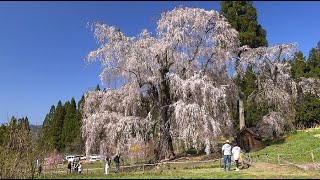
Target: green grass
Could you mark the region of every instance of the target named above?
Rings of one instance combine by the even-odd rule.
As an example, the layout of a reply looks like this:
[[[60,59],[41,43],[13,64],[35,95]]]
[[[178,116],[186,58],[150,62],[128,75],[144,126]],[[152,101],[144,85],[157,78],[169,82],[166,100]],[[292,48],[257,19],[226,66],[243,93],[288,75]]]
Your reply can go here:
[[[210,168],[188,169],[165,170],[161,171],[149,171],[143,174],[142,172],[120,173],[116,174],[112,172],[108,175],[103,175],[102,172],[95,172],[91,174],[86,174],[86,173],[79,175],[78,174],[68,175],[65,174],[53,177],[48,176],[47,178],[53,179],[57,178],[62,179],[196,179],[194,178],[201,179],[246,179],[277,178],[300,179],[311,178],[315,178],[319,177],[319,173],[304,173],[298,170],[292,170],[288,172],[288,170],[282,170],[281,173],[275,173],[271,170],[264,171],[263,168],[259,167],[260,169],[256,170],[253,168],[245,169],[238,172],[233,170],[229,172],[219,168]]]
[[[312,162],[311,153],[313,151],[314,159],[315,161],[320,162],[320,138],[318,137],[320,133],[320,128],[308,129],[310,130],[292,132],[287,134],[284,139],[278,142],[274,143],[270,145],[259,151],[254,152],[250,153],[253,157],[253,158],[257,158],[257,155],[260,155],[259,158],[266,158],[265,154],[269,154],[269,157],[273,159],[273,162],[277,161],[278,154],[280,158],[296,163],[305,163]]]
[[[319,163],[320,161],[320,128],[303,131],[299,131],[287,134],[281,141],[272,143],[268,146],[260,151],[249,153],[254,158],[260,155],[259,163],[255,163],[247,169],[241,169],[239,173],[233,170],[229,172],[224,172],[220,166],[218,161],[214,162],[187,164],[172,164],[170,166],[163,166],[162,168],[150,167],[145,167],[144,170],[140,167],[132,168],[125,168],[123,172],[121,168],[119,173],[114,173],[114,165],[113,163],[109,175],[104,175],[103,163],[98,162],[91,164],[83,164],[83,174],[80,175],[76,174],[66,175],[66,166],[60,167],[60,170],[64,170],[64,172],[57,173],[56,171],[47,171],[45,178],[56,179],[130,179],[203,179],[301,179],[320,178],[320,171],[307,171],[299,169],[293,166],[279,166],[277,160],[277,155],[280,154],[282,159],[296,163],[308,163],[312,162],[310,151],[313,151],[315,161]],[[261,156],[267,154],[272,158],[267,162],[274,162],[272,163],[263,163]],[[101,168],[102,169],[96,169],[87,171],[87,168]],[[287,154],[302,154],[300,155],[289,155]],[[199,159],[192,159],[195,160],[200,160],[201,157],[196,157]],[[233,164],[231,168],[235,168]],[[44,176],[38,178],[42,179]]]

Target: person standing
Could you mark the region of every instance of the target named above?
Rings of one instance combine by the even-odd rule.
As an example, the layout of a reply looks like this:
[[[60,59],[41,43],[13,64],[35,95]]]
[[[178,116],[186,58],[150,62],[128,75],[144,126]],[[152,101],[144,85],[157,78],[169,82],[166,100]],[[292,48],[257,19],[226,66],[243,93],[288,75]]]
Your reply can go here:
[[[117,173],[119,169],[120,165],[120,155],[118,152],[114,158],[114,159],[116,165],[116,169],[115,173]]]
[[[81,160],[78,164],[78,173],[81,174],[82,172],[82,165]]]
[[[222,149],[224,157],[224,171],[226,171],[226,164],[228,161],[228,171],[230,171],[231,163],[231,148],[232,148],[230,144],[229,145],[229,140],[226,140],[226,142],[222,147]]]
[[[233,158],[234,158],[236,165],[236,171],[239,171],[239,161],[241,150],[241,149],[237,144],[236,142],[234,146],[232,149]]]
[[[71,170],[72,164],[71,166],[71,161],[69,161],[67,167],[68,170],[66,171],[70,173],[68,174],[71,174]]]
[[[106,158],[105,170],[105,174],[108,175],[109,174],[110,162],[111,164],[109,157]]]
[[[79,166],[78,162],[74,162],[74,171],[77,172],[78,172],[78,164]]]
[[[42,166],[43,165],[39,164],[38,171],[38,176],[40,176],[42,172]]]

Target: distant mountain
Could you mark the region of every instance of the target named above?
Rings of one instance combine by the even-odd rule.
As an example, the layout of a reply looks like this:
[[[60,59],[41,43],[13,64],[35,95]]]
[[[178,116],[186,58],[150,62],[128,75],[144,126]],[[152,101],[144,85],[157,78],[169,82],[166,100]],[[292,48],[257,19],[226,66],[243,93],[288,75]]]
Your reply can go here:
[[[38,135],[42,127],[42,125],[30,125],[30,129],[33,134]]]

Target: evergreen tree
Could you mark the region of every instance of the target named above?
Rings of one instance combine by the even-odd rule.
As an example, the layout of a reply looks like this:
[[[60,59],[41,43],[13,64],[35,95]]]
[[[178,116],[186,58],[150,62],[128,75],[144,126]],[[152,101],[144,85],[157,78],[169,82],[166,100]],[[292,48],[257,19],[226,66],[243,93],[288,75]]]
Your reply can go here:
[[[257,105],[256,105],[246,101],[248,101],[248,97],[257,89],[256,79],[257,79],[254,71],[252,66],[248,65],[247,70],[242,78],[236,77],[235,82],[238,86],[243,94],[243,95],[242,99],[246,100],[243,102],[244,108],[244,113],[246,120],[246,125],[249,126],[254,126],[260,118],[261,116],[261,119],[264,114],[265,116],[265,111],[261,111],[261,109],[258,109]]]
[[[84,146],[82,137],[81,136],[81,123],[82,117],[81,112],[81,108],[84,102],[84,94],[81,99],[78,103],[78,109],[74,97],[72,97],[71,101],[67,101],[63,106],[61,101],[58,102],[57,108],[52,104],[50,111],[46,116],[39,134],[39,143],[40,147],[49,151],[56,149],[60,151],[74,152],[76,151],[80,153],[83,151],[83,147],[79,146]]]
[[[52,124],[51,129],[53,138],[53,142],[54,148],[60,151],[64,145],[64,143],[62,140],[61,135],[62,137],[62,132],[64,120],[65,114],[65,109],[60,100],[57,105],[57,107],[52,120]]]
[[[304,54],[300,51],[298,52],[296,52],[294,58],[293,57],[293,61],[290,62],[291,66],[291,70],[292,76],[293,78],[298,79],[300,77],[305,77],[307,70],[307,66],[305,58],[303,55]]]
[[[74,98],[72,98],[70,102],[68,101],[65,105],[66,112],[63,129],[63,134],[62,139],[64,142],[64,146],[61,148],[67,148],[68,150],[68,146],[75,141],[76,138],[81,134],[77,108],[76,107],[76,103]]]
[[[309,54],[309,57],[307,63],[308,74],[306,75],[309,77],[313,77],[320,78],[320,41],[319,41],[316,48],[312,48]]]
[[[264,46],[268,46],[268,42],[266,38],[266,32],[262,27],[257,21],[257,13],[255,8],[253,7],[252,2],[248,1],[222,1],[221,4],[221,9],[220,13],[226,18],[233,28],[234,28],[239,32],[239,36],[241,43],[242,46],[247,45],[252,48],[255,48]]]
[[[52,126],[53,120],[52,120],[56,110],[54,105],[52,105],[49,112],[46,116],[43,122],[42,127],[39,134],[39,145],[42,149],[49,150],[53,150],[54,148],[53,137]]]
[[[61,149],[59,150],[64,150],[66,143],[70,141],[70,135],[72,132],[72,115],[70,103],[68,100],[64,105],[65,113],[64,119],[63,122],[61,138]]]
[[[253,72],[253,68],[252,66],[248,66],[247,70],[244,76],[244,87],[242,89],[242,93],[243,91],[246,99],[250,96],[253,91],[257,89],[256,80],[257,79],[254,70]]]
[[[296,104],[296,111],[297,111],[295,119],[297,125],[302,125],[305,127],[309,127],[309,128],[316,124],[319,124],[320,122],[320,99],[317,95],[311,94],[306,94],[308,95],[304,95],[300,102]]]
[[[77,107],[79,108],[77,108],[80,112],[83,107],[84,101],[85,99],[83,94],[80,100],[79,99],[78,105]]]
[[[0,126],[0,145],[2,145],[3,144],[5,139],[5,135],[7,131],[7,126],[3,124]]]
[[[226,18],[233,28],[234,28],[239,32],[239,36],[241,44],[241,46],[247,45],[251,48],[264,47],[268,46],[268,42],[266,38],[266,31],[262,27],[257,21],[257,13],[255,9],[250,1],[221,1],[221,9],[220,13]],[[256,79],[256,75],[251,66],[248,66],[245,73],[244,77],[238,77],[238,76],[234,79],[241,91],[240,96],[243,100],[244,106],[244,113],[246,120],[246,126],[253,126],[260,119],[254,119],[262,116],[265,112],[259,110],[257,106],[248,103],[247,100],[251,93],[257,88]],[[238,117],[234,124],[237,125],[238,123]],[[236,63],[236,67],[240,64]],[[240,52],[237,56],[240,57]],[[235,117],[235,114],[232,116]]]
[[[98,83],[95,89],[95,91],[100,91],[100,88]]]
[[[25,130],[30,131],[30,128],[29,121],[27,117],[22,117],[24,118],[19,118],[18,121],[18,129],[21,129]]]

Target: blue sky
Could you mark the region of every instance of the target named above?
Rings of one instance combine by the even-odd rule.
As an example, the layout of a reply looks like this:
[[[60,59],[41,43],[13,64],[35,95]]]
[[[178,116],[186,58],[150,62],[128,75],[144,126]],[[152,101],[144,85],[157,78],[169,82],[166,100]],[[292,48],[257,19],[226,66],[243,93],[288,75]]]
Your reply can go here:
[[[133,36],[137,34],[144,28],[154,32],[156,24],[152,17],[158,16],[161,12],[170,10],[179,5],[203,8],[207,10],[220,10],[220,1],[185,2],[181,1],[169,2],[156,1],[152,2],[141,1],[133,2],[42,2],[2,2],[0,4],[0,21],[1,25],[0,32],[0,123],[5,123],[12,116],[20,117],[27,116],[32,124],[42,124],[45,116],[49,111],[51,105],[56,105],[59,100],[64,102],[74,97],[77,103],[82,94],[89,89],[95,87],[98,83],[102,86],[99,77],[101,67],[99,63],[88,66],[84,65],[84,59],[88,53],[98,47],[89,28],[86,27],[87,22],[101,21],[107,24],[118,26],[127,36]],[[315,47],[320,38],[320,21],[316,20],[320,17],[320,2],[288,2],[265,1],[253,3],[258,13],[258,21],[267,32],[267,39],[270,46],[281,43],[298,42],[300,50],[307,56],[311,48]]]

